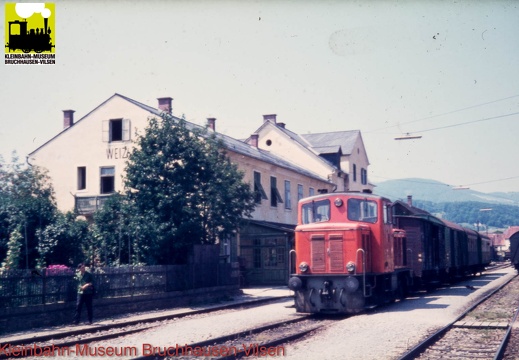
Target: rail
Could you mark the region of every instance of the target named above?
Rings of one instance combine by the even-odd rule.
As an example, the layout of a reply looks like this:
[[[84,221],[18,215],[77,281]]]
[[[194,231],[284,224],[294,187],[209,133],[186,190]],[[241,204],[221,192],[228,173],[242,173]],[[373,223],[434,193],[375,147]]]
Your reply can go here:
[[[399,360],[410,360],[418,358],[424,352],[452,329],[454,325],[466,316],[478,306],[486,301],[500,290],[510,283],[518,275],[516,275],[480,299],[461,314],[453,321],[430,336],[421,342],[402,356]],[[506,342],[507,338],[505,338],[502,343],[497,354],[504,351],[505,346],[506,348]],[[517,312],[513,320],[515,321],[517,314]],[[496,356],[495,360],[501,359]],[[507,326],[511,329],[512,327],[511,325]]]

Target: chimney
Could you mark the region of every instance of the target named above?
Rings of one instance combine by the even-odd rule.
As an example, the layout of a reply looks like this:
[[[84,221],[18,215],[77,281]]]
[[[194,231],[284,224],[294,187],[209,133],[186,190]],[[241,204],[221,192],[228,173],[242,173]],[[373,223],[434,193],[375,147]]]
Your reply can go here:
[[[74,123],[73,115],[75,111],[73,110],[63,110],[64,115],[63,122],[63,128],[65,129],[71,127]]]
[[[268,115],[263,115],[263,118],[264,122],[270,121],[274,123],[275,125],[276,123],[276,116],[278,115],[274,114],[266,114]]]
[[[408,195],[407,198],[407,204],[410,206],[412,206],[412,195]]]
[[[158,107],[161,112],[165,112],[169,114],[172,114],[172,102],[173,98],[169,97],[166,97],[162,98],[158,98]]]
[[[285,129],[285,126],[286,124],[282,122],[278,123],[277,122],[278,127]]]
[[[215,131],[215,124],[216,118],[207,118],[207,125],[211,130]]]
[[[256,148],[258,147],[258,144],[259,134],[255,133],[256,134],[252,134],[251,137],[250,145],[251,145]]]

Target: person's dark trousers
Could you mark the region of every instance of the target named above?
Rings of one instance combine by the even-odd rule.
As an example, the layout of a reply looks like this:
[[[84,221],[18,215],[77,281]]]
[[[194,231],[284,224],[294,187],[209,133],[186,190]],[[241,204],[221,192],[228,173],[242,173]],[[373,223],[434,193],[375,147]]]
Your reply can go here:
[[[74,323],[77,324],[79,323],[83,305],[84,303],[86,306],[88,319],[89,323],[92,323],[93,319],[93,306],[92,308],[93,300],[93,294],[78,294],[74,319]]]

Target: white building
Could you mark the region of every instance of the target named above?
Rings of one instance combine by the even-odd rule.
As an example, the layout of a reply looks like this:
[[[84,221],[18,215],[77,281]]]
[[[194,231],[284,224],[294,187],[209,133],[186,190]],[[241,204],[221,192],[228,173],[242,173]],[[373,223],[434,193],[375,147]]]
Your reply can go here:
[[[138,133],[143,133],[150,116],[160,116],[163,111],[171,114],[172,98],[158,98],[158,108],[154,108],[119,94],[115,94],[80,119],[75,122],[73,110],[64,110],[64,127],[61,132],[28,155],[28,163],[48,169],[55,191],[58,208],[62,211],[75,210],[89,219],[110,195],[123,189],[126,161]],[[225,240],[222,244],[222,255],[228,261],[240,258],[251,283],[273,282],[284,283],[288,277],[288,252],[291,247],[294,226],[297,222],[297,201],[318,191],[332,192],[335,187],[334,183],[311,168],[302,166],[254,144],[250,144],[216,133],[224,142],[229,157],[244,173],[244,181],[249,183],[258,195],[256,208],[252,219],[244,221],[235,239]],[[215,131],[216,119],[212,118],[207,120],[210,131]],[[194,127],[199,125],[187,123]]]
[[[300,166],[307,168],[328,179],[336,185],[335,191],[362,191],[369,192],[373,191],[373,185],[368,182],[368,170],[369,162],[360,131],[357,130],[299,135],[287,129],[284,123],[278,122],[275,114],[263,115],[263,123],[246,142],[256,144],[259,148],[267,150],[271,153],[283,157]]]

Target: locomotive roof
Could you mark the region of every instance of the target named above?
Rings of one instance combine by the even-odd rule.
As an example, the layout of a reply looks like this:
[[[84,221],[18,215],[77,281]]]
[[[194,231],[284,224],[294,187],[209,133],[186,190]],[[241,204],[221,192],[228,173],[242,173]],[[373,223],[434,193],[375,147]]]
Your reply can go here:
[[[303,198],[298,201],[302,202],[301,201],[305,202],[310,200],[314,200],[322,198],[338,196],[342,195],[360,197],[370,199],[381,199],[385,200],[390,201],[389,199],[382,196],[370,193],[366,193],[357,191],[349,191],[345,192],[336,192],[320,194],[308,197]]]

